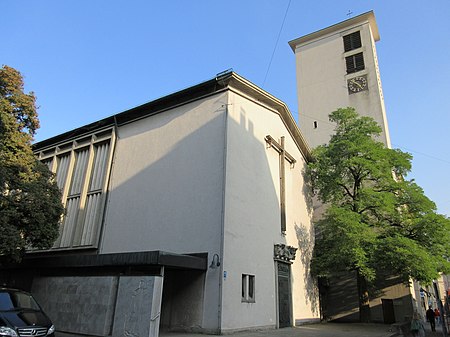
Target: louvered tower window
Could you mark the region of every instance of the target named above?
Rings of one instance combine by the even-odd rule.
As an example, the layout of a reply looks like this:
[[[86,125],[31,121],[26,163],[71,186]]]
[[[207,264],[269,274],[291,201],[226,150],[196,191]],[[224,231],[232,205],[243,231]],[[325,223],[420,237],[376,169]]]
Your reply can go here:
[[[346,62],[347,74],[353,73],[364,69],[365,67],[364,62],[363,53],[359,53],[352,55],[345,58]]]
[[[347,52],[361,47],[362,46],[361,41],[360,31],[356,31],[356,32],[350,34],[343,37],[344,47],[344,51]]]

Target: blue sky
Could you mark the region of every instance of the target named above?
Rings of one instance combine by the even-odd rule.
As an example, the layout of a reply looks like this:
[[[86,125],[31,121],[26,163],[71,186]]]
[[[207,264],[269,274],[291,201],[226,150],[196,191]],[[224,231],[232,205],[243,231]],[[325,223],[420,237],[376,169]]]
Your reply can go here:
[[[111,115],[212,78],[218,73],[230,68],[282,100],[288,105],[294,116],[298,120],[294,55],[288,41],[347,19],[349,11],[355,15],[374,10],[381,37],[377,49],[392,145],[413,155],[413,169],[408,178],[414,178],[436,204],[440,213],[450,216],[450,24],[450,0],[343,1],[329,0],[308,1],[292,0],[241,0],[220,1],[208,0],[177,0],[155,1],[148,0],[42,1],[0,0],[3,32],[0,47],[0,62],[18,69],[25,76],[26,90],[33,90],[38,98],[41,127],[36,137],[38,141]]]

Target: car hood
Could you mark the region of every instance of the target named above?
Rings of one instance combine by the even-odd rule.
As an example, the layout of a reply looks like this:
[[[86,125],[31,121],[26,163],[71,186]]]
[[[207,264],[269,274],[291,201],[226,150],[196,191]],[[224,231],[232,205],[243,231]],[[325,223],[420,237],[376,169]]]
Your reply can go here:
[[[35,326],[50,327],[52,324],[50,320],[42,311],[28,310],[17,310],[15,311],[8,311],[0,312],[1,321],[2,320],[9,324],[10,326],[18,328],[29,326]]]

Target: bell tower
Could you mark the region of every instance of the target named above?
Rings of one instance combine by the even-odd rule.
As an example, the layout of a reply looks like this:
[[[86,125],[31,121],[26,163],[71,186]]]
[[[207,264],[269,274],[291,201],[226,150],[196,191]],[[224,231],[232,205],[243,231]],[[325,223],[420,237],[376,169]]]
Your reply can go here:
[[[335,126],[328,120],[328,115],[337,108],[353,106],[359,114],[374,118],[382,128],[381,140],[386,146],[391,147],[376,51],[375,44],[380,38],[374,14],[370,11],[331,26],[288,42],[296,56],[296,68],[299,122],[301,131],[312,148],[328,142]]]

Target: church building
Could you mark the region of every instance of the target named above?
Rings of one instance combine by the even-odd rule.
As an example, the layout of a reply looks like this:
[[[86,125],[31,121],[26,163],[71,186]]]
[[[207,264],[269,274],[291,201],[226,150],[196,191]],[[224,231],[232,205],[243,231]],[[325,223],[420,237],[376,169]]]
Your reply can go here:
[[[290,112],[285,104],[234,72],[225,72],[206,82],[35,144],[35,153],[56,175],[66,209],[58,240],[49,251],[30,251],[21,265],[2,270],[2,278],[11,285],[31,290],[53,321],[59,334],[98,336],[158,336],[159,331],[194,331],[208,333],[227,333],[242,330],[279,328],[319,320],[318,286],[308,272],[314,241],[310,191],[304,179],[305,166],[310,157],[310,150]]]
[[[334,129],[327,116],[339,107],[354,106],[358,112],[373,117],[383,128],[383,142],[390,147],[389,135],[375,48],[379,36],[373,13],[369,12],[289,42],[296,58],[299,107],[299,125],[294,119],[286,104],[233,71],[222,72],[210,80],[112,116],[34,144],[34,152],[56,174],[66,211],[61,223],[59,237],[50,250],[30,250],[21,264],[2,268],[0,275],[0,283],[31,290],[55,324],[59,336],[158,336],[167,331],[182,331],[221,334],[244,330],[273,329],[320,321],[321,315],[335,319],[352,320],[357,316],[358,300],[352,292],[345,299],[336,295],[341,287],[355,287],[355,282],[344,278],[328,285],[327,297],[320,298],[329,306],[320,305],[318,283],[309,273],[314,243],[313,221],[319,205],[314,204],[310,187],[305,180],[305,168],[311,157],[310,149],[327,142]],[[371,301],[375,319],[383,322],[400,321],[409,314],[413,299],[409,288],[399,286],[395,280],[387,280],[384,295]]]

